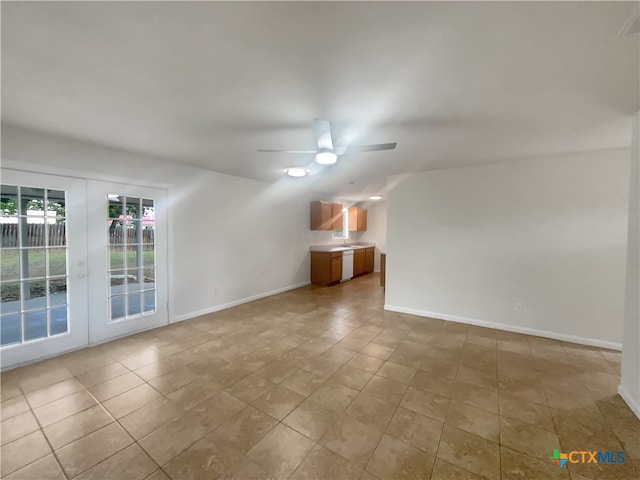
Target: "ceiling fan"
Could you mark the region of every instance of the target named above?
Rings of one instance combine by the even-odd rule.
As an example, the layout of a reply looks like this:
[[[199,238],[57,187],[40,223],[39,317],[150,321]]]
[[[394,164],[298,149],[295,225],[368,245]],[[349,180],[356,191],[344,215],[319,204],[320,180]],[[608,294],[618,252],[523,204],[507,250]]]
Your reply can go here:
[[[315,119],[315,128],[317,143],[317,150],[285,150],[263,149],[258,149],[259,152],[271,152],[301,154],[315,154],[316,163],[327,165],[335,163],[339,155],[354,153],[388,150],[394,150],[397,144],[397,142],[380,144],[360,145],[352,145],[342,148],[335,148],[331,132],[331,125],[329,121],[325,120]]]

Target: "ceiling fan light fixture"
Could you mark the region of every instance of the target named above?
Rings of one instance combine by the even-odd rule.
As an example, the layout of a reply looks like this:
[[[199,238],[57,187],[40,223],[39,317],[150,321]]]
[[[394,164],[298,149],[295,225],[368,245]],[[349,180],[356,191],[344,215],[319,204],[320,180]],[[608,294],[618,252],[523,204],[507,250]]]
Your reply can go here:
[[[337,160],[337,155],[333,151],[327,150],[322,150],[324,151],[319,151],[316,155],[315,159],[318,164],[327,165],[335,164]]]
[[[299,167],[289,167],[285,169],[286,174],[292,177],[303,177],[307,175],[309,171],[305,168]]]
[[[381,200],[382,198],[382,196],[380,195],[373,195],[369,197],[371,201],[372,200]]]

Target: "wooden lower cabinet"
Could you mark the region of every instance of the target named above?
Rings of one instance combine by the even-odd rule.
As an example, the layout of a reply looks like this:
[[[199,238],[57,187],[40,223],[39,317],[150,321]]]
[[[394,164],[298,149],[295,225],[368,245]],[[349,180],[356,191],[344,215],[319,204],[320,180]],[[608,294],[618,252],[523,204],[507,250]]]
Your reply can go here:
[[[339,283],[342,278],[343,251],[338,252],[311,252],[311,283],[315,285],[324,286],[333,285]],[[374,265],[375,247],[369,248],[359,248],[354,250],[353,259],[353,276],[354,278],[374,271]]]
[[[342,252],[338,252],[334,254],[333,252],[330,260],[331,264],[330,269],[330,284],[340,283],[342,276],[342,265],[343,257]]]
[[[340,282],[342,275],[342,252],[311,252],[311,284],[322,286],[332,285]]]
[[[365,251],[365,273],[372,273],[374,270],[374,266],[375,248],[366,248]]]
[[[374,270],[374,264],[375,250],[374,246],[369,248],[362,248],[354,250],[354,259],[353,276],[355,277],[369,273],[372,273]]]
[[[353,272],[353,277],[357,277],[366,273],[365,262],[365,249],[355,249],[353,257],[354,261]]]

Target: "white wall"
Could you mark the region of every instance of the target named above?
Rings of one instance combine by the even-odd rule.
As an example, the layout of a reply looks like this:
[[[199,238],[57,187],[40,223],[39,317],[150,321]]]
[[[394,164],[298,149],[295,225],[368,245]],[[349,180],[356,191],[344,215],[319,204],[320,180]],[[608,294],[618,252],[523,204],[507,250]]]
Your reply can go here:
[[[623,329],[622,371],[619,392],[636,415],[640,418],[640,146],[640,112],[634,116],[632,134],[630,180],[627,259],[626,270],[626,280],[625,313]]]
[[[628,184],[628,149],[606,151],[517,161],[482,166],[442,170],[389,178],[386,309],[396,310],[599,345],[621,348],[622,335]],[[522,311],[516,311],[516,302],[522,305]]]
[[[358,206],[367,209],[367,230],[364,232],[350,232],[350,238],[354,241],[371,242],[376,244],[374,271],[380,271],[380,253],[386,253],[387,235],[387,203],[384,199],[377,201],[371,201],[359,203]]]
[[[171,254],[170,288],[173,292],[172,319],[183,319],[273,291],[309,282],[309,245],[328,242],[331,232],[309,232],[309,201],[322,196],[308,191],[293,179],[283,178],[283,182],[273,185],[96,146],[91,144],[10,126],[2,125],[2,152],[3,166],[36,170],[46,173],[70,174],[113,181],[165,185],[169,191],[170,250]]]

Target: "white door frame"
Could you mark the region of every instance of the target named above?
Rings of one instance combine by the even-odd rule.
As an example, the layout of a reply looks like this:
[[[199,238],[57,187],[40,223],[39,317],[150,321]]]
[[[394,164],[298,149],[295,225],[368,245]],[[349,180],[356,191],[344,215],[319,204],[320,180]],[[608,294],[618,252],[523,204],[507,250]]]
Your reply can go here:
[[[86,198],[86,181],[82,179],[49,174],[27,172],[1,168],[1,181],[5,184],[60,190],[66,191],[66,202],[65,213],[67,220],[66,228],[67,248],[67,269],[68,329],[66,333],[13,345],[4,346],[0,350],[0,362],[3,369],[56,355],[67,351],[84,347],[88,344],[88,325],[87,321],[88,303],[88,293],[86,273],[87,263]]]
[[[167,190],[159,188],[95,180],[87,180],[87,200],[88,216],[87,223],[90,247],[88,252],[89,282],[89,297],[91,307],[89,311],[89,344],[100,343],[140,331],[169,324],[168,299],[168,237]],[[109,316],[110,309],[109,302],[108,248],[107,219],[108,194],[113,194],[153,199],[155,207],[155,233],[156,243],[155,248],[156,270],[156,313],[146,314],[129,319],[124,319],[111,322]]]
[[[132,180],[110,173],[100,172],[84,168],[70,167],[62,167],[55,165],[2,158],[2,164],[3,168],[24,172],[43,173],[52,175],[76,178],[83,180],[94,180],[126,184]],[[179,194],[172,183],[165,183],[154,180],[150,181],[145,178],[137,178],[136,183],[141,186],[162,189],[168,192],[168,197],[164,209],[167,215],[168,235],[168,301],[169,323],[175,323],[181,321],[175,317],[174,306],[174,286],[173,279],[174,275],[173,224],[171,209],[172,198]]]

